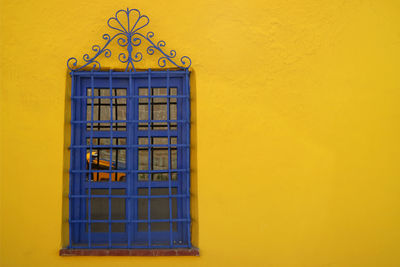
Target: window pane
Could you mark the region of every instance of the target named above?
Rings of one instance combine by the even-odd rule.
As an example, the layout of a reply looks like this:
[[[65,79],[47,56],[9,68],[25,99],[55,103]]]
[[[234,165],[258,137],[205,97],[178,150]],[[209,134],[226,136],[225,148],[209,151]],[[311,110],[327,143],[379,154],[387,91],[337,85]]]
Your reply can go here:
[[[125,97],[121,98],[114,98],[113,101],[113,120],[126,120],[127,116],[126,117],[127,107],[127,102]],[[117,122],[113,124],[113,130],[120,131],[125,131],[126,129],[126,123],[118,122]],[[126,96],[126,89],[113,89],[113,96],[119,97],[124,96]]]
[[[92,138],[92,145],[96,146],[97,145],[103,145],[105,146],[110,145],[110,139],[112,138]],[[126,139],[124,138],[113,138],[113,145],[126,145]],[[87,138],[87,144],[89,147],[90,143],[90,138]]]
[[[168,152],[168,137],[153,137],[151,139],[153,145],[166,145],[164,146],[152,147],[150,150],[151,155],[150,162],[151,170],[164,170],[167,172],[162,172],[152,173],[152,181],[168,181],[169,179],[168,175],[169,165],[168,161],[169,157]],[[138,152],[139,166],[139,170],[148,170],[149,164],[149,151],[148,147],[140,147]],[[177,169],[177,150],[176,146],[170,147],[170,152],[171,170]],[[139,181],[147,181],[148,177],[148,173],[139,173],[138,178]],[[139,145],[147,145],[147,138],[139,138]],[[172,171],[171,176],[171,180],[177,180],[177,173]],[[176,137],[171,137],[170,140],[171,144],[176,144]]]
[[[109,198],[104,196],[109,196],[109,189],[91,189],[91,194],[92,196],[91,201],[90,220],[109,220]],[[125,207],[125,198],[111,198],[111,220],[126,220]],[[91,232],[109,232],[109,223],[91,223]],[[111,232],[125,232],[125,223],[111,223]],[[125,195],[125,189],[111,189],[111,195]],[[87,212],[86,216],[88,219],[88,198],[86,201],[86,208]],[[86,195],[88,192],[86,189]],[[97,197],[102,196],[104,197]],[[87,231],[87,225],[86,228]]]
[[[91,175],[87,174],[87,179],[92,178],[91,180],[95,182],[99,182],[108,181],[110,177],[110,170],[118,171],[111,173],[112,181],[122,182],[126,180],[126,173],[122,171],[126,169],[126,148],[114,148],[100,147],[102,148],[92,147],[92,155],[90,158],[90,148],[87,148],[86,153],[86,170],[94,170]],[[92,138],[93,146],[106,146],[110,145],[110,138]],[[126,145],[126,138],[113,138],[113,145]],[[87,145],[89,146],[90,142],[90,138],[87,138]],[[100,172],[99,170],[104,170],[104,172]],[[110,157],[111,156],[112,160],[110,163]],[[91,165],[88,164],[91,160]]]
[[[170,98],[170,118],[168,119],[173,120],[177,120],[177,98]],[[170,96],[177,95],[177,88],[170,88]],[[170,126],[170,130],[177,130],[177,123],[171,123]]]
[[[150,220],[165,219],[170,219],[170,212],[169,197],[163,198],[151,198],[150,203]],[[141,220],[148,220],[148,199],[139,198],[138,203],[138,218]],[[151,225],[151,232],[162,231],[170,231],[170,222],[152,222]],[[151,188],[151,195],[162,195],[169,196],[169,188]],[[177,218],[177,198],[171,198],[171,204],[172,220]],[[148,231],[148,223],[138,223],[138,231]],[[148,188],[139,188],[137,193],[141,196],[148,196]],[[177,188],[171,188],[171,194],[176,196],[177,192]],[[173,231],[177,231],[177,222],[172,222]]]
[[[138,153],[139,155],[139,170],[148,170],[148,150],[146,149],[139,149]],[[138,176],[138,180],[141,181],[146,181],[148,178],[148,173],[139,173]]]
[[[144,96],[148,96],[148,89],[146,88],[139,88],[139,96],[143,96],[139,98],[139,120],[148,120],[148,98]],[[147,123],[139,123],[139,130],[147,130]]]
[[[170,98],[168,107],[168,96],[167,88],[152,88],[150,103],[150,120],[177,120],[177,98]],[[149,120],[149,111],[148,107],[149,105],[148,92],[148,88],[139,88],[139,96],[146,96],[145,98],[139,97],[139,120]],[[168,122],[151,122],[151,130],[168,130]],[[143,122],[139,124],[139,130],[147,130],[148,123]],[[178,89],[174,88],[170,88],[170,95],[176,95]],[[176,130],[177,123],[170,123],[170,130]],[[170,113],[168,119],[168,108]]]
[[[111,111],[112,113],[112,120],[126,120],[126,89],[116,88],[112,89],[112,99],[110,96],[110,88],[94,88],[93,93],[91,88],[87,88],[87,104],[86,119],[91,122],[92,116],[92,109],[93,111],[93,121],[107,121],[111,120]],[[107,122],[93,122],[93,131],[109,131],[111,123]],[[113,130],[126,131],[126,122],[113,123]],[[91,130],[91,123],[87,123],[87,130]],[[111,99],[112,101],[112,110],[111,107]],[[116,98],[121,97],[123,98]]]

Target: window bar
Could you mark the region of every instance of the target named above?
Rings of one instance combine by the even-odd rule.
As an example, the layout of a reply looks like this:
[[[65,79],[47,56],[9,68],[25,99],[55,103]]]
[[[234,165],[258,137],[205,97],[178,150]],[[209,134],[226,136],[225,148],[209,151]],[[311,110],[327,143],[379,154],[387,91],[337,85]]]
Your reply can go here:
[[[188,220],[187,225],[188,241],[187,239],[188,245],[190,248],[191,246],[191,227],[190,206],[190,147],[189,145],[186,149],[186,162],[185,166],[187,170],[186,177],[187,180],[186,184],[187,202],[186,200],[187,214],[187,218]],[[186,143],[190,145],[190,121],[191,117],[190,108],[190,91],[189,76],[189,72],[186,68],[185,73],[185,77],[184,94],[188,96],[187,98],[186,105],[186,113],[188,124],[185,124],[186,130]]]
[[[112,245],[111,237],[112,233],[112,231],[111,233],[112,227],[112,222],[111,224],[112,216],[111,197],[112,193],[111,186],[113,173],[111,172],[109,173],[108,188],[109,204],[108,211],[109,226],[108,233],[108,245],[110,249]],[[112,98],[110,98],[110,116],[111,122],[109,126],[110,132],[110,146],[109,165],[109,171],[112,171],[112,161],[113,139],[113,102]],[[112,71],[110,68],[109,73],[109,87],[110,97],[113,97],[112,96]],[[100,160],[100,156],[98,153],[98,163]],[[116,178],[118,175],[118,173],[115,173]],[[116,159],[116,163],[118,161],[117,157]]]
[[[115,98],[115,120],[118,121],[118,98]],[[119,153],[119,149],[117,148],[115,149],[116,155],[116,159],[118,159]],[[119,143],[119,139],[117,136],[116,140],[116,144],[118,148]],[[115,125],[115,130],[118,131],[118,122],[116,122]],[[116,164],[115,169],[118,169],[118,160],[116,160]],[[117,95],[117,89],[114,89],[114,93],[116,97]],[[117,180],[117,175],[116,173],[115,180]],[[110,101],[113,101],[113,98],[111,98]]]
[[[103,98],[99,98],[98,101],[97,105],[98,117],[97,117],[100,122],[101,119],[101,109],[102,105],[101,100]],[[101,168],[100,167],[100,149],[97,149],[97,169]],[[103,127],[101,127],[101,123],[97,123],[97,131],[101,131],[99,130]],[[96,178],[97,176],[97,182],[100,182],[100,173],[97,173]],[[98,96],[101,96],[101,90],[99,89],[97,89],[97,92]],[[97,138],[97,144],[100,144],[100,138]],[[94,101],[94,99],[91,100]]]
[[[75,173],[89,173],[89,171],[87,170],[73,170],[70,172]],[[151,170],[146,172],[153,173],[164,173],[167,171],[163,170]],[[180,169],[174,169],[174,172],[187,172],[188,170],[187,168],[184,168]],[[132,171],[128,171],[128,173],[142,173],[146,170],[130,170]],[[104,172],[104,170],[91,170],[90,172],[94,173],[99,172]],[[119,171],[113,170],[112,171],[108,171],[106,172],[111,172],[115,173]],[[161,183],[160,181],[159,183]],[[165,145],[164,146],[165,148]]]
[[[148,246],[150,249],[151,245],[151,197],[150,199],[151,193],[151,189],[152,173],[151,175],[150,171],[152,168],[151,162],[152,162],[151,143],[151,129],[150,131],[152,115],[151,112],[151,97],[152,93],[151,84],[151,69],[148,69],[148,121],[149,119],[148,126]]]
[[[177,144],[185,144],[185,140],[184,131],[185,124],[176,123],[176,127],[178,135],[177,138]],[[186,164],[184,156],[184,149],[177,149],[177,167],[181,169],[186,169]],[[182,120],[184,119],[185,111],[183,103],[185,99],[180,99],[180,101],[177,101],[177,119]],[[186,181],[185,177],[186,171],[178,174],[179,184],[179,193],[184,194],[186,193],[184,185]],[[187,198],[185,198],[178,202],[177,203],[178,207],[177,214],[178,218],[185,218],[185,211],[184,207]],[[186,226],[185,222],[180,222],[178,226],[180,233],[178,242],[183,241],[183,237],[185,236]],[[177,95],[184,95],[184,88],[185,84],[182,78],[179,84],[180,85],[177,89]]]
[[[149,120],[120,120],[116,121],[106,120],[95,120],[92,122],[97,123],[112,123],[110,122],[119,123],[128,123],[137,122],[144,123],[148,123],[151,121]],[[162,122],[181,123],[188,123],[188,121],[184,120],[151,120],[152,123]],[[78,120],[73,122],[73,123],[78,124],[84,124],[88,122],[85,120]],[[109,126],[105,126],[103,127],[107,127]],[[155,104],[157,104],[156,102]],[[120,103],[119,105],[121,105]],[[101,125],[100,127],[102,127]],[[153,127],[155,127],[154,125]]]
[[[143,144],[141,145],[114,145],[114,149],[115,147],[120,148],[140,148],[147,147],[147,145],[143,145]],[[88,146],[86,145],[76,145],[68,147],[71,149],[78,149],[85,148]],[[166,146],[165,144],[154,144],[150,147],[162,148]],[[185,144],[173,144],[174,148],[177,147],[182,147],[184,148],[189,146]],[[98,146],[99,145],[93,145],[93,148],[107,148],[110,146],[106,145],[102,145]]]
[[[69,177],[70,175],[69,184],[69,216],[70,222],[72,219],[72,205],[73,207],[72,200],[71,195],[72,195],[74,191],[72,191],[73,185],[75,182],[75,177],[76,175],[70,172]],[[75,116],[75,110],[76,102],[73,98],[71,101],[71,121],[73,121]],[[71,145],[75,145],[75,126],[72,122],[71,125]],[[72,233],[73,229],[72,224],[73,223],[69,222],[69,244],[68,248],[72,248]],[[71,75],[71,94],[73,97],[75,93],[75,89],[74,87],[75,83],[74,78],[74,73],[72,70]],[[71,156],[76,152],[71,150],[70,163],[70,169],[72,169],[74,165],[73,162],[73,158],[75,157]]]
[[[88,247],[91,248],[91,181],[92,171],[91,173],[92,165],[92,159],[93,133],[93,129],[94,99],[94,80],[93,71],[92,69],[91,76],[91,93],[92,97],[91,104],[91,119],[90,134],[89,153],[90,151],[89,160],[89,169],[88,184],[89,182],[88,191],[88,242]]]
[[[108,73],[104,71],[98,70],[88,72],[88,71],[78,70],[80,71],[75,71],[76,75],[80,75],[82,77],[88,77],[92,74],[89,73],[93,73],[93,75],[97,78],[106,78],[108,77]],[[171,73],[171,77],[180,77],[184,74],[186,73],[184,69],[179,69],[181,70],[175,70]],[[138,71],[132,70],[132,71],[135,75],[135,77],[140,78],[146,78],[148,74],[144,71]],[[153,73],[153,77],[165,77],[166,71],[167,70],[160,70]],[[114,77],[126,77],[128,72],[129,71],[123,72],[125,71],[121,71],[117,72],[114,72]]]
[[[132,98],[147,98],[147,96],[112,96],[112,99]],[[94,96],[94,99],[108,99],[111,97],[107,96]],[[88,97],[84,96],[75,96],[70,98],[74,99],[85,99]],[[188,96],[184,95],[174,96],[176,95],[170,97],[173,98],[185,98]],[[156,95],[152,97],[155,98],[166,98],[166,96],[162,95]],[[102,105],[106,105],[108,104],[102,103]],[[124,104],[120,104],[118,105],[122,105]],[[171,78],[171,75],[170,76]]]
[[[171,151],[170,130],[170,123],[167,123],[168,143],[168,183],[169,207],[169,240],[169,244],[172,249],[173,244],[172,225],[172,201],[171,197],[172,193],[171,184]],[[167,68],[166,88],[167,86],[167,120],[170,120],[170,97],[169,76],[169,71]]]
[[[147,199],[149,197],[147,196],[142,196],[134,195],[130,196],[118,195],[112,195],[111,198],[117,198],[115,199],[122,198],[143,199]],[[153,195],[149,198],[155,199],[160,198],[167,198],[170,196],[168,195]],[[173,195],[175,199],[176,198],[187,198],[187,194],[186,193],[184,194],[179,194]],[[86,195],[72,195],[69,197],[74,198],[85,198],[88,196]],[[108,198],[108,196],[106,195],[97,195],[96,198]],[[179,219],[171,219],[171,221],[175,221]],[[169,222],[169,219],[164,219],[168,222]],[[113,220],[114,223],[117,220]],[[185,220],[187,219],[182,219]]]
[[[136,220],[131,220],[134,222],[142,223],[146,223],[149,221],[146,219],[138,219]],[[169,222],[169,219],[153,219],[152,222]],[[104,220],[98,219],[94,219],[93,222],[108,223],[108,219],[102,219]],[[181,218],[183,219],[172,219],[173,222],[186,222],[189,220],[187,219]],[[129,221],[125,220],[113,220],[113,222],[116,222],[125,223]],[[72,220],[72,222],[85,222],[88,220]],[[101,196],[100,194],[99,197]],[[169,196],[164,196],[167,197]],[[106,195],[105,197],[107,197]]]
[[[75,160],[75,167],[79,170],[84,170],[85,172],[75,177],[75,182],[74,186],[75,192],[82,193],[82,185],[85,180],[87,176],[86,172],[88,167],[86,164],[86,160],[87,148],[79,150],[77,154],[77,158]],[[75,90],[77,95],[84,95],[86,98],[76,103],[76,108],[75,117],[85,120],[87,124],[88,119],[86,114],[87,106],[86,107],[87,98],[86,88],[82,85],[80,77],[78,75]],[[86,203],[87,199],[85,198],[77,203],[77,209],[74,215],[78,218],[86,218]],[[83,225],[78,225],[78,231],[76,231],[76,236],[75,240],[80,240],[86,232],[86,224],[81,224]],[[75,137],[75,142],[81,144],[86,144],[87,140],[83,135],[78,133]],[[86,124],[82,125],[77,128],[81,131],[87,131]],[[83,163],[81,159],[85,159]],[[85,191],[86,197],[87,195]]]
[[[131,209],[134,207],[134,201],[131,197],[134,180],[131,176],[136,176],[135,174],[127,173],[126,176],[126,181],[128,185],[127,192],[128,199],[127,202],[127,211],[128,225],[127,223],[128,231],[128,248],[132,248],[131,231],[133,226],[132,222],[133,218],[132,217],[133,213]],[[135,137],[132,133],[137,131],[133,128],[136,126],[130,123],[126,123],[126,129],[129,133],[126,140],[126,146],[127,144],[131,145]],[[130,158],[133,153],[133,148],[127,148],[126,159],[126,163],[131,162],[132,164],[126,164],[127,167],[131,172],[134,160]],[[129,86],[127,92],[127,96],[129,97],[134,95],[132,84],[132,74],[130,69],[129,82]],[[129,98],[129,106],[128,103],[128,98],[126,101],[126,108],[129,109],[133,108],[132,102],[134,102],[134,98]],[[127,110],[127,119],[129,120],[133,119],[130,117],[137,112],[130,112],[133,110]],[[129,126],[129,131],[127,130]]]

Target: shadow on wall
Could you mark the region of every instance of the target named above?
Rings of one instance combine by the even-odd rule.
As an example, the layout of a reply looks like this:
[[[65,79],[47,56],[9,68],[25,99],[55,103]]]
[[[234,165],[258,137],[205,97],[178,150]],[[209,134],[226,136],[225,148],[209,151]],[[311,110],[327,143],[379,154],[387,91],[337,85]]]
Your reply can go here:
[[[63,159],[62,182],[62,198],[61,229],[61,247],[67,247],[69,243],[69,226],[68,222],[69,210],[69,203],[68,199],[69,189],[69,175],[70,157],[70,153],[69,148],[71,140],[71,123],[70,125],[71,117],[71,78],[69,70],[66,70],[65,92],[64,119],[64,134],[63,151]]]

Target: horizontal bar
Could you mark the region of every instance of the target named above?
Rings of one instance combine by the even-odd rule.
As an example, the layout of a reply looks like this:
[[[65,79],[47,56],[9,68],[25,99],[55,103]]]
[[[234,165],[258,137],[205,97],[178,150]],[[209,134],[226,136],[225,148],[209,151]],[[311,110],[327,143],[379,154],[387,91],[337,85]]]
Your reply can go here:
[[[143,241],[141,242],[137,242],[137,244],[132,244],[131,246],[114,244],[111,246],[111,250],[117,248],[130,248],[134,250],[145,248],[149,250],[158,250],[156,249],[163,248],[171,248],[172,247],[170,245],[163,245],[156,243],[152,244],[150,249],[149,248],[147,243],[146,241],[147,246],[146,244],[145,246]],[[110,249],[110,245],[102,245],[105,243],[97,245],[95,244],[90,247],[96,249],[101,248]],[[186,244],[177,244],[173,245],[172,248],[189,248],[189,246],[186,242]],[[82,246],[82,245],[87,243],[80,243],[81,245],[73,245],[68,247],[73,248],[88,248],[88,246]]]
[[[101,106],[100,107],[104,106],[109,107],[110,105],[110,103],[96,103],[93,105],[97,107]],[[114,102],[114,106],[118,105],[118,107],[125,107],[128,105],[124,103],[125,104],[115,104]],[[87,107],[91,107],[91,103],[87,103]]]
[[[101,182],[96,182],[90,181],[92,182],[85,181],[83,185],[84,189],[88,189],[89,187],[92,189],[109,189],[107,188],[116,189],[127,189],[127,185],[128,186],[126,182],[112,182],[109,184],[107,179],[107,181]],[[151,188],[164,188],[168,187],[168,181],[151,181]],[[149,182],[147,180],[142,182],[136,182],[138,183],[140,188],[147,188]],[[178,187],[179,185],[179,181],[175,180],[176,181],[172,181],[172,186],[174,187]]]
[[[150,130],[150,137],[168,137],[168,132],[171,138],[172,137],[177,137],[178,133],[178,131],[176,130],[169,130],[171,131],[163,130]],[[136,132],[137,136],[138,137],[148,137],[148,130],[139,130]],[[147,127],[146,125],[145,127]]]
[[[110,131],[93,131],[92,136],[90,131],[86,131],[86,138],[91,138],[89,137],[98,138],[111,138],[111,136]],[[168,137],[168,131],[166,130],[151,130],[151,137]],[[115,138],[127,138],[127,131],[112,131],[112,137]],[[146,137],[148,131],[146,130],[138,130],[137,132],[137,136],[140,137]],[[170,136],[171,137],[177,137],[178,133],[176,130],[171,130],[170,132],[169,130]]]
[[[96,182],[92,181],[89,183],[90,182],[85,182],[83,186],[83,189],[89,189],[87,188],[96,189],[110,189],[108,188],[115,189],[126,189],[127,187],[127,183],[125,182],[112,182],[110,185],[107,179],[106,181],[102,182]]]
[[[190,121],[188,120],[92,120],[80,120],[74,121],[76,120],[71,120],[71,123],[78,124],[97,123],[162,123],[166,122],[173,123],[190,123]],[[145,125],[144,125],[144,126],[148,127]]]
[[[145,174],[150,173],[150,174],[155,173],[166,173],[183,172],[190,171],[190,169],[176,169],[156,170],[125,170],[123,169],[115,170],[73,170],[70,169],[69,173],[141,173]]]
[[[122,99],[133,98],[133,96],[129,96],[126,95],[122,96],[72,96],[69,98],[74,99]],[[124,88],[123,88],[124,90],[126,89]],[[97,89],[96,87],[95,89]]]
[[[167,72],[166,70],[159,71],[155,70],[151,70],[151,77],[154,78],[166,78],[167,73],[169,73],[169,78],[176,77],[183,77],[187,74],[186,71],[175,70]],[[105,78],[109,77],[109,71],[71,71],[71,75],[83,77],[105,77]],[[115,71],[112,72],[113,77],[117,76],[120,77],[140,77],[147,78],[148,76],[148,70],[144,70],[146,71],[127,72]]]
[[[191,145],[187,144],[168,144],[170,145],[164,144],[153,144],[151,145],[93,145],[91,146],[93,149],[100,148],[104,148],[108,149],[115,148],[139,148],[141,147],[146,148],[150,147],[161,148],[165,148],[172,147],[170,148],[183,147],[188,147]],[[75,146],[70,146],[69,149],[74,149],[89,148],[90,146],[91,145],[73,145]]]
[[[136,99],[144,98],[142,99],[155,98],[190,98],[190,96],[188,95],[155,95],[147,96],[149,95],[137,96],[139,95],[130,96],[124,95],[126,96],[71,96],[71,99],[129,99],[133,98]],[[146,104],[148,103],[144,103],[142,104]],[[175,104],[177,103],[172,103]]]
[[[191,223],[191,219],[189,218],[177,218],[175,219],[162,219],[144,220],[146,219],[140,220],[102,220],[96,219],[79,220],[69,219],[68,222],[72,224],[79,224],[86,223],[90,224],[97,223],[122,223],[126,224],[131,223],[155,223],[172,222]]]
[[[91,136],[91,133],[92,132],[88,131],[85,132],[86,138],[91,138],[89,137],[98,138],[111,138],[111,136],[114,138],[127,138],[127,131],[125,130],[123,131],[112,131],[112,134],[111,131],[93,131]]]
[[[146,195],[140,196],[142,195],[95,195],[91,194],[90,198],[109,198],[128,199],[139,199],[158,198],[183,198],[190,197],[190,195],[183,194],[171,195],[149,195],[151,196]],[[69,195],[69,198],[89,198],[89,197],[88,195]],[[108,188],[103,188],[106,189]]]

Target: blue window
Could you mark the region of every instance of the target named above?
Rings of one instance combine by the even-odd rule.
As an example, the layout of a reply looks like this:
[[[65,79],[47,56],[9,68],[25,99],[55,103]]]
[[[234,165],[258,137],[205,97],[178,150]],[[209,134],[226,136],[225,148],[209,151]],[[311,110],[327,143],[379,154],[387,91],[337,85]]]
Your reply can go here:
[[[189,70],[180,70],[120,72],[112,71],[71,71],[71,147],[69,209],[70,241],[69,248],[168,248],[191,247],[190,233],[190,103]]]

